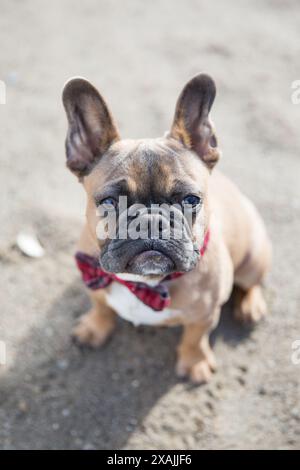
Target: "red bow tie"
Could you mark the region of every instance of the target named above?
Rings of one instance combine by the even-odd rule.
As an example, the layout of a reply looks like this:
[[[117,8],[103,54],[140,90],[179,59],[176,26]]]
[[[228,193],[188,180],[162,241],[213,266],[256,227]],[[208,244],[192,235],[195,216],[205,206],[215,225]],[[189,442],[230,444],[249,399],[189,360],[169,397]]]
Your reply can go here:
[[[87,287],[93,290],[104,288],[111,284],[111,282],[116,281],[125,286],[140,300],[146,305],[156,311],[160,311],[169,306],[171,301],[168,288],[165,282],[175,279],[183,275],[185,273],[179,272],[173,273],[167,276],[156,286],[150,286],[141,282],[137,282],[127,281],[117,277],[115,274],[106,272],[101,269],[98,259],[82,252],[77,252],[75,255],[77,265],[82,274],[82,278]],[[200,255],[203,256],[207,248],[210,234],[207,230],[203,244],[200,250]]]

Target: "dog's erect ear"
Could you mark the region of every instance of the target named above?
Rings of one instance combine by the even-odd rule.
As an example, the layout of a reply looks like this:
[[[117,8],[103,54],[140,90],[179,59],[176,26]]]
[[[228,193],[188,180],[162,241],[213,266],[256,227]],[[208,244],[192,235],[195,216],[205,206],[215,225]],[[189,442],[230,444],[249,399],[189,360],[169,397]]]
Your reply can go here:
[[[113,142],[119,139],[118,133],[110,113],[106,104],[97,90],[86,80],[82,78],[73,78],[68,81],[64,88],[62,97],[68,120],[69,126],[66,141],[67,167],[80,177],[87,174],[94,164],[109,147]]]
[[[199,74],[188,82],[181,93],[177,102],[173,124],[171,129],[170,136],[182,142],[188,148],[196,152],[209,168],[213,167],[219,158],[219,151],[217,148],[217,142],[212,125],[209,119],[209,113],[215,98],[216,92],[216,87],[212,78],[205,74]]]

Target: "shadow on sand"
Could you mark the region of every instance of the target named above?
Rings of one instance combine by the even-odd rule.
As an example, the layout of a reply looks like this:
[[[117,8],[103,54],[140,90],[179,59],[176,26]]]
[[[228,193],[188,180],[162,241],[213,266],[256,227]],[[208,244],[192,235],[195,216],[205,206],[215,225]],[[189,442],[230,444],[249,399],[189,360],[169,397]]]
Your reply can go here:
[[[117,330],[109,343],[101,350],[95,351],[79,348],[70,341],[70,330],[75,318],[88,308],[88,300],[79,280],[67,288],[49,310],[43,323],[34,329],[19,348],[14,367],[4,378],[2,400],[8,400],[8,408],[11,412],[10,424],[14,429],[12,447],[28,448],[28,442],[34,443],[34,448],[121,448],[125,446],[131,433],[137,428],[142,429],[142,421],[158,400],[177,384],[177,380],[174,374],[175,354],[180,335],[180,328],[151,328],[143,327],[135,328],[120,319]],[[222,340],[230,342],[232,346],[246,338],[248,333],[235,323],[231,317],[231,301],[224,307],[220,323],[212,336],[212,343]],[[31,347],[32,360],[24,366],[23,358]]]

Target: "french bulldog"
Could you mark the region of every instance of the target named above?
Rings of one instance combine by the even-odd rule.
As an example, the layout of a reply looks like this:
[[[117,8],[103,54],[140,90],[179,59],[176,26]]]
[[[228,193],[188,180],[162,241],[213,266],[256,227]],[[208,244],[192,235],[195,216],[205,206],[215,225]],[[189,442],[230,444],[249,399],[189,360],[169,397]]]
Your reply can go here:
[[[216,368],[216,361],[209,343],[209,334],[217,325],[222,305],[228,300],[235,285],[234,316],[245,323],[257,322],[268,313],[261,286],[271,262],[271,244],[263,222],[255,207],[230,180],[214,168],[220,157],[220,151],[210,113],[216,94],[215,82],[207,74],[199,74],[188,82],[179,96],[171,129],[162,137],[154,139],[122,140],[107,104],[94,86],[84,78],[73,78],[66,83],[63,92],[63,102],[68,121],[66,144],[67,166],[79,179],[87,194],[86,222],[79,241],[76,259],[84,281],[89,289],[92,305],[91,310],[81,317],[73,333],[79,343],[100,348],[111,335],[116,325],[116,313],[134,324],[163,325],[183,325],[183,334],[179,345],[176,369],[178,376],[190,378],[194,383],[208,382]],[[139,223],[148,229],[153,222],[158,223],[158,233],[153,237],[149,229],[143,237],[118,236],[122,226],[126,231],[137,215],[129,210],[137,205],[143,207],[139,215]],[[105,217],[110,211],[115,213],[115,236],[99,237],[99,226],[103,228]],[[175,237],[174,226],[182,222],[182,237]],[[163,206],[175,208],[171,217],[158,207]],[[120,210],[120,197],[126,198],[128,208]],[[162,237],[164,230],[169,228],[170,237]],[[187,224],[186,206],[191,216]]]

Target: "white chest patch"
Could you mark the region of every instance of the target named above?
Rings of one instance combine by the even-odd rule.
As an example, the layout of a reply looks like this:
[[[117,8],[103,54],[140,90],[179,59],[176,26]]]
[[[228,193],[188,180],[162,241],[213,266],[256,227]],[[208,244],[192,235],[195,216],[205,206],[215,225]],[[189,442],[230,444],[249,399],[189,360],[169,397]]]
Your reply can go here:
[[[113,282],[111,286],[110,292],[106,294],[106,298],[108,305],[112,308],[124,319],[131,322],[136,326],[144,324],[145,325],[157,325],[171,318],[177,317],[181,314],[178,310],[170,309],[165,309],[158,312],[153,310],[142,302],[125,286],[117,282]]]

